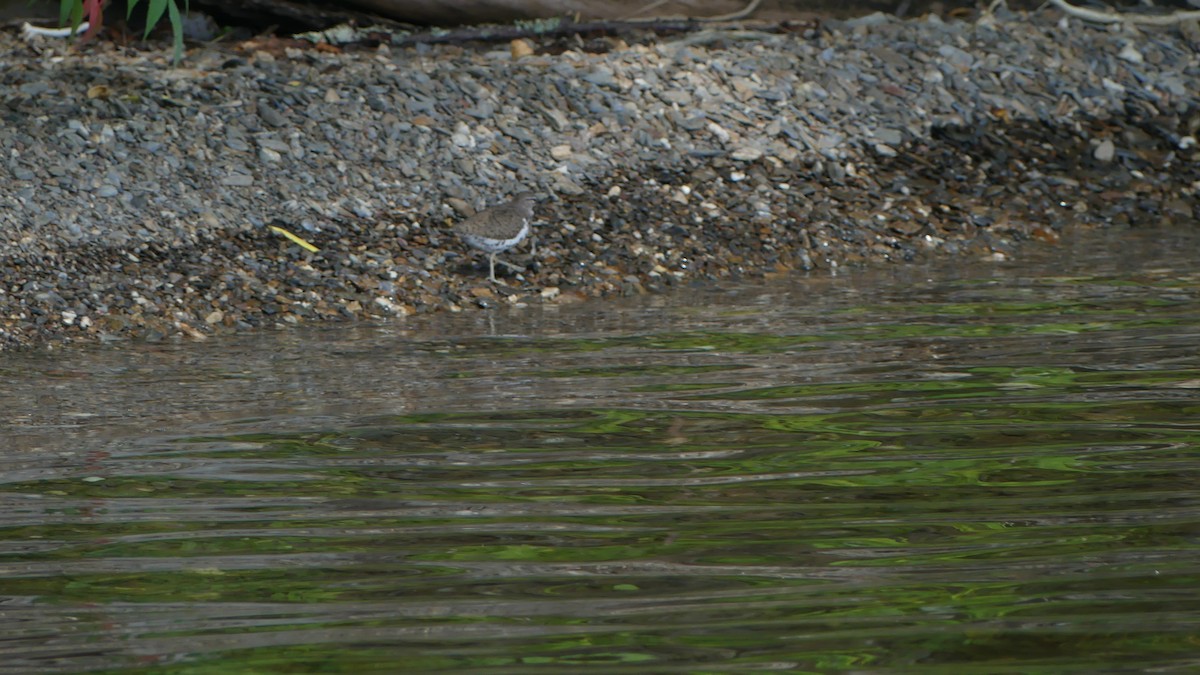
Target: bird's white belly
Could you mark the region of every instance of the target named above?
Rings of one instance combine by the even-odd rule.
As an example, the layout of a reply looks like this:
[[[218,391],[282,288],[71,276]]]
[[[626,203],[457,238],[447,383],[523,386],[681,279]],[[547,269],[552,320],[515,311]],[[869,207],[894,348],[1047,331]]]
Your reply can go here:
[[[521,230],[510,238],[497,238],[476,234],[461,234],[462,238],[470,245],[474,247],[489,253],[498,253],[509,249],[516,245],[528,235],[530,228],[530,223],[527,221],[523,223]]]

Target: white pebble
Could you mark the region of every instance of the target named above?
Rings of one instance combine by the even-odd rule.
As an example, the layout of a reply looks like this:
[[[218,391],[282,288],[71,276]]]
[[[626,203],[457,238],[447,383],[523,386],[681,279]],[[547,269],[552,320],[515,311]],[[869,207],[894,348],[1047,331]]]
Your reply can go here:
[[[763,156],[763,152],[761,149],[750,146],[745,146],[735,149],[731,155],[732,158],[739,161],[753,161],[757,160]]]
[[[1125,45],[1118,54],[1117,57],[1134,64],[1142,64],[1144,61],[1143,55],[1131,43]]]
[[[714,122],[709,122],[707,126],[708,131],[718,138],[723,143],[727,143],[730,141],[731,137],[730,133],[722,127]]]

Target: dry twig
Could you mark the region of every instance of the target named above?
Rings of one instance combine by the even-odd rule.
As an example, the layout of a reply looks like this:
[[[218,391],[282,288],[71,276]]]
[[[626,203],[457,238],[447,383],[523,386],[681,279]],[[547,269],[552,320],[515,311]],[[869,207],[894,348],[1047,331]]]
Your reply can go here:
[[[1049,0],[1050,4],[1056,6],[1069,15],[1088,21],[1099,23],[1128,23],[1138,25],[1167,26],[1177,24],[1182,22],[1200,20],[1200,11],[1180,11],[1164,15],[1150,15],[1125,13],[1088,9],[1069,4],[1064,0]]]

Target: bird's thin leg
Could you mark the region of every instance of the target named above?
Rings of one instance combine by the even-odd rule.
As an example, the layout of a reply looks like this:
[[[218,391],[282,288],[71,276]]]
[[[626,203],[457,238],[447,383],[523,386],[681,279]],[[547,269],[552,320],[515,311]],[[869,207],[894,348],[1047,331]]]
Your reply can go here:
[[[496,257],[495,260],[501,264],[516,272],[524,272],[526,268],[518,265],[513,264],[503,260]]]
[[[495,254],[489,254],[489,280],[494,283],[498,282],[495,276],[495,261],[496,259]]]

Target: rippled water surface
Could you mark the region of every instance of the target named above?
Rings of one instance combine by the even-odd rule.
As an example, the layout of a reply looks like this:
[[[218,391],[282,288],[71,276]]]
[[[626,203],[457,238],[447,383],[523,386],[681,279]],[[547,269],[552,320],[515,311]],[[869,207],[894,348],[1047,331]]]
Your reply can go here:
[[[197,343],[121,344],[51,353],[0,354],[0,672],[472,672],[725,673],[761,670],[956,673],[1194,672],[1200,665],[1200,241],[1196,232],[1128,231],[1078,236],[1010,262],[963,261],[783,280],[751,287],[690,289],[665,297],[413,319],[379,327],[295,330]]]

